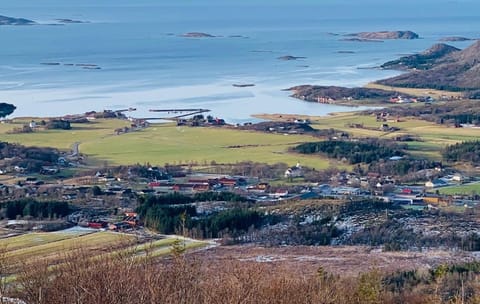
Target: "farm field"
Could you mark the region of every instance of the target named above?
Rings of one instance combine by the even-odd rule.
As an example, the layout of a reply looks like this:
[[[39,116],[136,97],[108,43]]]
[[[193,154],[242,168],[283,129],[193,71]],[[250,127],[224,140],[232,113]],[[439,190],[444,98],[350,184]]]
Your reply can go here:
[[[405,94],[416,96],[430,96],[434,98],[438,99],[442,96],[452,96],[456,97],[461,96],[460,92],[445,91],[432,89],[420,88],[409,88],[395,87],[374,83],[368,83],[365,87],[369,88],[380,89],[389,91],[393,91]]]
[[[242,161],[249,161],[271,163],[283,162],[292,165],[298,162],[304,165],[318,169],[329,167],[331,163],[326,159],[316,156],[301,155],[288,152],[289,147],[296,146],[298,143],[317,140],[310,136],[302,135],[289,135],[271,134],[222,128],[204,128],[178,127],[172,124],[156,124],[143,130],[120,135],[114,135],[114,129],[126,126],[128,122],[114,119],[108,120],[98,120],[91,124],[72,124],[72,130],[51,130],[25,134],[5,134],[12,125],[2,125],[0,129],[0,140],[30,146],[54,147],[68,151],[75,142],[80,142],[80,152],[88,156],[91,163],[98,164],[106,161],[110,165],[145,163],[150,163],[159,165],[168,164],[192,163],[209,165],[212,161],[219,163],[234,163]]]
[[[464,141],[475,140],[480,136],[480,130],[472,128],[456,128],[438,124],[410,117],[402,118],[398,121],[393,120],[385,122],[391,127],[396,127],[401,130],[393,132],[385,132],[380,130],[380,126],[384,123],[376,121],[376,117],[371,115],[363,115],[357,112],[348,112],[346,113],[336,113],[332,115],[321,117],[308,117],[312,122],[312,127],[319,129],[325,129],[332,128],[345,131],[356,137],[365,137],[390,138],[402,135],[412,135],[420,138],[420,141],[406,142],[409,148],[411,154],[437,160],[441,160],[441,151],[445,146]],[[274,114],[270,115],[256,115],[260,118],[275,120],[280,120],[293,119],[294,115],[285,115]],[[358,124],[363,124],[363,128],[352,128],[348,125],[353,123]]]
[[[208,245],[208,243],[189,239],[184,240],[178,237],[174,236],[152,241],[141,241],[132,235],[105,231],[81,232],[75,233],[58,231],[60,232],[40,233],[32,233],[6,238],[0,240],[0,248],[2,248],[2,258],[15,268],[18,263],[27,264],[34,261],[44,261],[51,265],[61,263],[68,254],[79,249],[89,254],[92,258],[107,254],[117,254],[121,253],[139,257],[144,256],[148,253],[149,257],[156,257],[170,254],[172,246],[178,238],[180,244],[187,250],[202,247]]]
[[[143,163],[149,163],[157,165],[172,164],[186,164],[209,165],[213,162],[220,163],[234,163],[244,161],[262,162],[271,164],[281,162],[291,165],[299,162],[303,165],[317,169],[324,169],[331,166],[346,166],[316,155],[305,155],[297,154],[287,151],[300,143],[320,140],[308,135],[286,135],[237,130],[230,128],[176,126],[170,123],[154,124],[143,130],[115,136],[114,130],[130,125],[128,121],[116,119],[100,119],[88,124],[72,124],[72,130],[49,130],[23,134],[7,134],[8,131],[31,120],[29,119],[16,119],[14,124],[0,124],[0,140],[30,146],[52,147],[69,151],[75,142],[80,142],[79,151],[87,157],[87,161],[93,165],[107,164],[112,165]],[[381,123],[373,115],[365,115],[355,112],[345,112],[322,117],[308,117],[312,122],[312,127],[319,129],[328,129],[332,128],[345,131],[356,137],[390,138],[402,135],[412,135],[418,137],[420,141],[406,142],[411,154],[435,160],[441,160],[441,151],[446,145],[477,139],[480,134],[480,129],[450,127],[409,117],[397,121],[393,119],[386,122],[390,127],[398,127],[400,131],[386,132],[380,130]],[[307,118],[303,116],[271,114],[267,115],[260,114],[256,117],[273,120],[286,120],[296,118]],[[363,128],[352,128],[348,126],[352,123],[363,125]]]
[[[471,184],[466,184],[455,186],[444,187],[439,189],[440,194],[453,195],[458,195],[463,194],[465,195],[480,194],[480,183],[469,183]]]

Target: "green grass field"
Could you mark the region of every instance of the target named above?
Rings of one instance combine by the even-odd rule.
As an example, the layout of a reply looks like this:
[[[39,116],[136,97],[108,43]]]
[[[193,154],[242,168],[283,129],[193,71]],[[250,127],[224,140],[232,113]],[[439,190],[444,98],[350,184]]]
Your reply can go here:
[[[7,134],[8,130],[30,120],[17,120],[15,124],[0,124],[0,140],[30,146],[45,146],[58,148],[68,151],[75,142],[80,142],[80,152],[87,155],[89,163],[96,165],[106,163],[110,165],[148,163],[157,165],[172,164],[189,164],[208,165],[212,162],[221,163],[234,163],[244,161],[262,162],[271,164],[281,162],[291,165],[299,162],[303,165],[318,169],[322,169],[332,166],[346,166],[316,155],[302,155],[289,152],[289,148],[299,143],[320,140],[306,135],[282,135],[222,128],[206,127],[195,128],[170,124],[155,124],[145,130],[114,136],[114,130],[129,125],[130,122],[116,119],[100,120],[87,124],[74,124],[72,130],[51,130],[25,134]],[[412,118],[402,118],[400,122],[386,121],[389,125],[401,129],[395,132],[384,132],[380,130],[381,122],[377,122],[375,117],[351,112],[320,117],[311,117],[313,127],[319,129],[333,128],[346,131],[356,137],[367,137],[390,138],[400,135],[410,134],[420,137],[422,141],[406,143],[410,146],[412,155],[437,160],[441,160],[441,151],[445,146],[459,142],[477,139],[480,134],[479,129],[455,128]],[[351,123],[363,124],[365,128],[351,128],[347,126]],[[264,118],[278,119],[278,115],[265,115]],[[283,115],[283,119],[289,116]]]
[[[455,186],[451,186],[438,189],[441,194],[452,195],[460,195],[464,194],[465,195],[480,194],[480,183],[476,183],[472,184],[467,184]]]
[[[174,237],[174,236],[148,242],[141,242],[133,235],[104,231],[92,231],[74,233],[59,231],[61,232],[37,233],[29,233],[22,235],[0,239],[0,249],[1,247],[0,259],[9,266],[9,281],[15,280],[15,274],[22,265],[29,265],[40,261],[48,263],[49,267],[57,265],[62,265],[70,255],[87,254],[87,257],[93,259],[118,254],[131,257],[136,260],[140,260],[146,258],[155,258],[171,254],[172,252],[172,245],[176,243],[178,239],[186,251],[191,250],[209,245],[209,243],[185,238],[185,242],[181,237]],[[75,250],[81,250],[79,253]]]
[[[329,167],[330,163],[327,159],[316,156],[293,154],[288,152],[289,148],[299,143],[317,140],[311,136],[297,135],[281,135],[222,128],[202,128],[178,127],[172,124],[156,124],[144,130],[120,135],[114,135],[114,129],[127,126],[130,122],[113,119],[111,120],[98,120],[90,124],[74,124],[72,130],[51,130],[25,134],[6,134],[11,125],[4,124],[0,129],[0,140],[30,146],[38,146],[53,147],[65,150],[70,149],[74,142],[80,142],[80,152],[88,156],[92,164],[99,164],[106,161],[109,165],[144,163],[162,165],[166,163],[175,164],[186,163],[209,164],[213,161],[220,163],[234,163],[242,161],[249,161],[271,163],[283,162],[292,165],[298,162],[304,165],[319,169]]]
[[[102,252],[123,243],[127,243],[133,240],[132,236],[108,232],[98,232],[86,234],[78,234],[56,232],[52,233],[31,233],[19,236],[2,239],[0,241],[0,248],[4,248],[5,257],[21,261],[27,261],[34,258],[49,259],[56,259],[60,253],[65,253],[71,250],[78,248],[89,250],[93,252]]]
[[[476,129],[462,128],[456,128],[425,121],[413,118],[402,118],[400,122],[390,121],[385,122],[390,126],[399,128],[401,130],[394,132],[385,132],[378,130],[382,123],[377,121],[374,116],[361,115],[357,113],[341,113],[320,118],[314,118],[314,127],[319,129],[332,128],[343,130],[357,137],[367,137],[390,138],[401,135],[410,134],[418,137],[423,141],[417,142],[406,142],[411,149],[411,154],[437,160],[441,160],[441,151],[445,146],[464,141],[476,140],[480,135],[480,130]],[[352,122],[359,123],[368,128],[376,128],[377,130],[354,128],[349,128],[347,125]]]

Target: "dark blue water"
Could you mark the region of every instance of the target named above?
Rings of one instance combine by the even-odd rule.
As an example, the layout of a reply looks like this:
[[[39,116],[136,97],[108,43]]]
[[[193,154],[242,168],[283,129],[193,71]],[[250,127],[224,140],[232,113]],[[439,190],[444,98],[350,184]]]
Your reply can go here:
[[[480,20],[480,4],[473,1],[406,1],[350,0],[294,1],[259,1],[247,0],[238,4],[231,1],[170,1],[148,0],[133,1],[95,0],[72,1],[50,0],[0,0],[1,15],[29,18],[43,24],[34,26],[0,26],[0,100],[17,104],[16,116],[32,115],[47,116],[96,110],[137,107],[137,116],[149,115],[148,109],[167,107],[205,107],[233,122],[248,120],[252,113],[279,113],[322,114],[347,109],[340,107],[312,104],[291,99],[282,89],[299,84],[313,84],[359,86],[377,79],[397,74],[397,72],[361,68],[375,66],[404,54],[421,51],[436,43],[442,37],[455,35],[479,38]],[[339,41],[340,35],[354,32],[379,30],[411,30],[420,34],[423,39],[386,41],[382,43],[351,42]],[[219,37],[198,39],[179,37],[184,33],[193,31],[208,33]],[[89,21],[83,24],[51,25],[58,17]],[[307,58],[293,61],[281,61],[276,58],[285,55],[301,56]],[[102,69],[89,69],[64,64],[96,64]],[[256,87],[242,88],[232,87],[232,83],[254,83]],[[453,43],[458,47],[466,47],[470,42]],[[41,65],[46,62],[58,62],[62,65]],[[337,53],[354,50],[353,54]]]

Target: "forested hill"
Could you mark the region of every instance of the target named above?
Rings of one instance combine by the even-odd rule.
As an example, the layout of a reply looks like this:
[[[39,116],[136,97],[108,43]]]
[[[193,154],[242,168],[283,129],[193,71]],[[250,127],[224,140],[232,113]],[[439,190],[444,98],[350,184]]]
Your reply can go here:
[[[391,78],[378,81],[378,83],[390,86],[420,88],[426,88],[457,91],[475,92],[480,89],[480,40],[469,47],[461,51],[455,51],[454,49],[445,47],[438,47],[436,54],[447,53],[443,56],[433,56],[432,59],[428,59],[428,51],[424,52],[422,56],[412,57],[405,57],[397,61],[397,65],[394,61],[385,64],[384,67],[398,68],[398,65],[403,61],[408,67],[417,69],[408,73]],[[476,93],[471,93],[468,95],[479,95]],[[413,60],[413,62],[408,62],[408,60]]]

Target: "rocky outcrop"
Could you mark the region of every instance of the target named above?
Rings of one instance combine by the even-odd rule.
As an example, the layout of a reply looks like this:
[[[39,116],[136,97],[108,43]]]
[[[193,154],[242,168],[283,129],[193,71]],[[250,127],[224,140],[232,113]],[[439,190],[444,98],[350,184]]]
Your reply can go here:
[[[282,56],[277,58],[277,59],[287,61],[302,59],[306,59],[306,57],[297,56],[285,55],[287,56]]]
[[[33,21],[28,19],[20,18],[15,18],[11,17],[3,16],[0,15],[0,25],[32,25],[37,23]]]
[[[255,86],[255,84],[249,83],[235,83],[237,84],[232,84],[233,87],[243,88],[247,87],[251,87]]]
[[[207,33],[199,32],[189,32],[181,35],[181,37],[192,38],[213,38],[217,36],[215,36]]]
[[[446,37],[439,39],[439,41],[448,42],[453,42],[466,41],[475,40],[473,39],[464,37],[456,36],[452,36],[450,37]]]
[[[342,38],[344,39],[340,39],[340,41],[357,42],[385,42],[382,40],[373,39],[357,38]]]
[[[420,70],[415,70],[405,74],[384,80],[378,81],[378,83],[391,86],[421,88],[428,88],[444,90],[463,91],[477,90],[480,89],[480,40],[469,47],[461,51],[453,51],[431,62],[428,69]]]
[[[89,23],[88,21],[75,20],[71,19],[56,19],[57,22],[65,24],[74,24]]]
[[[362,39],[373,40],[399,39],[418,39],[419,37],[420,36],[416,33],[411,31],[379,31],[375,32],[362,32],[350,34],[346,35],[349,36],[354,37]]]
[[[388,69],[407,70],[409,69],[426,70],[431,68],[440,62],[440,60],[449,54],[460,51],[460,49],[454,47],[446,44],[436,44],[425,51],[420,53],[402,57],[396,60],[390,61],[383,64],[380,68]]]

